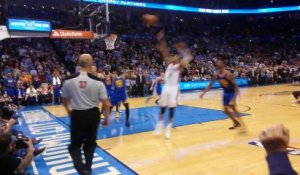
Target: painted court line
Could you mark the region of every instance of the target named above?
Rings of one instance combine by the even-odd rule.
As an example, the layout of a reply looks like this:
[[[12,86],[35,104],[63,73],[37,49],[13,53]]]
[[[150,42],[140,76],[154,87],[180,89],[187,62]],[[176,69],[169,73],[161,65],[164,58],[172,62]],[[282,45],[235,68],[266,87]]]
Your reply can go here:
[[[58,120],[53,116],[45,111],[40,107],[35,107],[31,108],[28,108],[21,111],[22,128],[26,134],[36,138],[40,138],[44,140],[37,146],[42,147],[46,146],[47,150],[42,155],[35,159],[31,168],[27,171],[31,174],[42,175],[72,175],[77,173],[73,166],[72,160],[68,152],[67,147],[70,142],[69,132],[69,128],[63,123]],[[129,175],[136,174],[134,171],[125,166],[113,157],[106,152],[97,147],[94,157],[93,164],[93,173],[101,175],[122,175],[120,174]]]

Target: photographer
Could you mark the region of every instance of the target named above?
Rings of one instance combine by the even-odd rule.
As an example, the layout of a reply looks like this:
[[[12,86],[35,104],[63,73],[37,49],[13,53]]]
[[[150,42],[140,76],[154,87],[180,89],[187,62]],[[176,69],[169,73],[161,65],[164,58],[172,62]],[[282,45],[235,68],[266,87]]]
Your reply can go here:
[[[38,102],[38,95],[37,90],[33,87],[32,83],[27,89],[26,91],[25,100],[27,104],[32,104],[30,103],[37,104]]]
[[[20,158],[13,155],[12,153],[15,146],[13,141],[12,139],[12,135],[8,133],[3,133],[5,134],[0,134],[0,170],[1,174],[10,175],[18,174],[23,173],[26,169],[31,163],[33,156],[33,152],[34,150],[32,142],[30,139],[27,141],[23,141],[26,143],[27,147],[27,152],[24,158]]]

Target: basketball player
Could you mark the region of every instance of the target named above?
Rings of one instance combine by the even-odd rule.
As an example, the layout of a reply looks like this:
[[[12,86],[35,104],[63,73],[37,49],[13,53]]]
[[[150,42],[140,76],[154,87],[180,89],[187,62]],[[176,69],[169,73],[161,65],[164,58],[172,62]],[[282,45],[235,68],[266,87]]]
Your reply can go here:
[[[126,127],[130,128],[131,126],[129,119],[130,112],[129,109],[129,104],[127,100],[126,88],[125,81],[125,77],[127,77],[123,75],[121,70],[118,70],[115,78],[113,79],[112,84],[112,89],[111,100],[112,106],[116,106],[117,109],[116,116],[120,114],[118,114],[118,107],[121,102],[125,108],[126,121],[125,124]],[[114,107],[111,107],[111,111],[112,109]]]
[[[109,98],[111,97],[112,91],[112,78],[113,78],[111,73],[107,70],[105,70],[103,77],[104,75],[104,82],[107,92]]]
[[[170,139],[171,135],[171,130],[173,123],[174,111],[177,104],[177,100],[179,92],[179,78],[182,71],[189,63],[193,58],[190,51],[186,45],[182,43],[176,44],[174,45],[178,52],[183,58],[181,61],[179,55],[171,56],[168,49],[167,44],[164,38],[164,33],[162,30],[158,35],[158,47],[161,52],[165,62],[166,62],[167,66],[164,77],[164,81],[165,85],[162,91],[160,102],[161,109],[160,113],[160,117],[155,129],[154,134],[156,135],[160,134],[164,126],[163,121],[167,106],[170,110],[169,119],[165,135],[166,139]]]
[[[153,91],[152,96],[146,98],[146,103],[147,103],[153,98],[155,98],[155,102],[158,106],[159,103],[158,102],[160,98],[160,96],[162,92],[162,84],[164,80],[164,73],[161,73],[160,76],[155,79],[152,83],[151,88],[150,86],[150,91]]]
[[[217,80],[221,83],[220,84],[224,91],[223,100],[224,107],[224,111],[227,115],[233,122],[233,126],[228,129],[235,129],[242,126],[243,124],[238,111],[237,112],[236,103],[236,99],[238,95],[239,89],[239,88],[235,80],[234,75],[225,69],[226,64],[224,59],[218,58],[216,62],[217,71],[213,76],[210,83],[206,89],[204,90],[200,96],[200,98],[203,98],[206,93],[210,90],[216,79]]]
[[[169,51],[164,35],[164,30],[160,26],[160,20],[157,15],[146,14],[142,16],[143,23],[148,27],[150,26],[160,30],[157,35],[158,43],[158,47],[162,55],[167,66],[164,77],[164,81],[165,85],[162,91],[160,103],[161,108],[159,120],[157,124],[155,129],[154,134],[157,135],[161,134],[164,125],[163,121],[167,106],[170,110],[169,119],[165,134],[166,139],[170,139],[171,135],[171,130],[173,123],[174,111],[177,104],[177,100],[179,92],[179,78],[182,71],[189,63],[193,58],[191,53],[186,44],[182,43],[178,43],[174,45],[179,55],[172,56]],[[184,59],[180,60],[180,55]]]

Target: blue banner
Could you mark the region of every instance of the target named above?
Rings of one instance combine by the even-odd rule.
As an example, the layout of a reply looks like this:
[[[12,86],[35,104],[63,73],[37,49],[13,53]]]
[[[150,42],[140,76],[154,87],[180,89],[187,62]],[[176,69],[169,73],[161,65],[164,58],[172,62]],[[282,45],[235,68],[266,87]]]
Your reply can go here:
[[[200,90],[204,89],[209,85],[210,81],[208,80],[204,81],[200,81],[188,82],[180,82],[180,89],[181,91],[196,90]],[[248,86],[249,84],[248,79],[246,78],[236,78],[236,83],[237,81],[238,86]],[[221,87],[219,82],[217,81],[216,80],[212,87],[213,88],[219,88]]]
[[[82,0],[85,2],[104,3],[108,2],[106,3],[113,5],[126,6],[144,8],[149,8],[166,10],[179,11],[191,12],[198,13],[202,13],[223,14],[251,14],[270,13],[281,12],[296,11],[300,11],[300,5],[298,6],[291,6],[281,7],[269,8],[249,9],[213,9],[194,7],[185,6],[166,4],[153,3],[141,2],[134,1],[120,0]]]
[[[51,30],[51,25],[50,21],[35,20],[23,19],[17,19],[9,18],[8,21],[8,28],[9,30],[24,31],[42,32],[50,32]]]

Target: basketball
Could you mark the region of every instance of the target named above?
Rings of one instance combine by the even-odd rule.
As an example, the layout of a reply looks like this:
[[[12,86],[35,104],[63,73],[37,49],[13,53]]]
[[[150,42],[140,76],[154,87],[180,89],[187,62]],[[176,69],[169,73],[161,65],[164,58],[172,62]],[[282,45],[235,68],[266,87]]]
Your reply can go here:
[[[146,14],[142,16],[143,23],[147,26],[157,26],[159,23],[159,17],[156,15]]]

